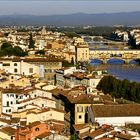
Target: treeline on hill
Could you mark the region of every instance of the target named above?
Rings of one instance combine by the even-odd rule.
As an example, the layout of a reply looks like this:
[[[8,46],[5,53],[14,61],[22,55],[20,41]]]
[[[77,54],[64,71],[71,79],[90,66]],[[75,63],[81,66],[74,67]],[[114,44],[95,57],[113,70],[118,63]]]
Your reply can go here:
[[[86,28],[82,27],[61,27],[57,28],[57,27],[50,28],[50,30],[55,31],[66,33],[73,33],[73,35],[74,35],[78,34],[77,35],[81,34],[95,36],[105,36],[103,37],[107,36],[106,37],[110,35],[110,34],[118,29],[118,30],[122,30],[125,31],[130,29],[130,27],[118,27],[102,26],[99,26],[95,27],[88,27],[90,28],[86,27],[88,28],[84,27]]]
[[[12,47],[12,45],[10,43],[6,42],[2,44],[1,47],[0,53],[0,57],[7,56],[23,56],[21,57],[28,55],[28,53],[24,51],[19,47],[18,46]]]
[[[130,82],[129,80],[125,79],[124,80],[116,79],[115,77],[111,76],[107,76],[103,77],[97,86],[98,91],[99,90],[101,90],[105,93],[103,94],[109,94],[113,97],[117,98],[121,98],[132,101],[139,103],[140,103],[140,83],[134,82]]]

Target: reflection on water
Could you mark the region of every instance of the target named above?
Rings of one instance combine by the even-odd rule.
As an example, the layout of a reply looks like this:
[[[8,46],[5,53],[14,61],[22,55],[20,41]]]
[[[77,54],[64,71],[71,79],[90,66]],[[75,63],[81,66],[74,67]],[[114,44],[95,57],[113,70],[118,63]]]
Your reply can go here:
[[[112,74],[112,75],[116,76],[121,79],[127,79],[131,81],[135,81],[140,82],[140,66],[136,65],[108,65],[107,68],[108,73]]]
[[[140,67],[139,65],[131,64],[125,64],[121,65],[119,61],[118,63],[118,60],[115,60],[115,61],[113,61],[111,65],[106,65],[108,73],[113,75],[121,79],[127,79],[131,81],[135,81],[140,82]],[[100,61],[98,60],[94,60],[93,62],[92,60],[90,64],[94,66],[98,67],[98,65],[102,65]],[[117,62],[118,65],[116,65],[116,61]]]
[[[127,79],[131,81],[135,81],[140,82],[140,66],[136,65],[136,62],[135,61],[131,61],[130,64],[125,65],[123,60],[116,59],[112,59],[108,61],[109,62],[107,63],[111,65],[106,65],[107,67],[107,69],[108,73],[113,75],[121,79]],[[87,42],[89,45],[90,50],[95,49],[105,49],[103,50],[117,49],[119,49],[115,47],[117,46],[111,46],[113,47],[109,48],[110,47],[104,44],[100,41],[94,41],[88,42],[87,40]],[[90,64],[95,66],[102,65],[102,61],[101,60],[93,59],[95,60],[91,60]]]

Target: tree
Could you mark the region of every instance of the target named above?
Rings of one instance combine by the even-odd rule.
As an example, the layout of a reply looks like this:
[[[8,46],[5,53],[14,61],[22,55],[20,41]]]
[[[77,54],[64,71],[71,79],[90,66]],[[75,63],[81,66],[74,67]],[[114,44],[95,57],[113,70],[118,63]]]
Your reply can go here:
[[[13,48],[11,44],[7,42],[6,42],[1,45],[1,49],[0,56],[12,56],[13,54]]]
[[[15,57],[16,56],[23,56],[23,57],[29,54],[28,53],[28,52],[23,51],[19,46],[15,46],[13,49]]]
[[[76,134],[72,134],[74,135],[71,135],[70,140],[77,140],[77,138]]]
[[[74,65],[66,60],[63,60],[62,62],[62,66],[65,67],[72,67]]]
[[[74,66],[74,58],[72,56],[71,61],[71,65]]]
[[[3,43],[1,46],[0,56],[2,57],[3,56],[24,56],[28,54],[27,52],[23,51],[20,47],[16,46],[17,47],[12,47],[12,45],[10,43],[6,42],[7,43]]]
[[[111,76],[106,76],[102,78],[97,86],[98,91],[99,90],[102,90],[105,94],[109,94],[116,98],[124,98],[124,99],[140,103],[140,84],[136,82],[130,82],[129,80],[125,79],[124,80],[116,79],[115,77]]]
[[[35,44],[34,46],[35,42],[33,39],[32,34],[30,34],[29,41],[29,49],[33,48],[34,50],[35,46]]]
[[[44,55],[45,55],[45,51],[44,50],[40,50],[36,52],[35,53],[35,54]]]

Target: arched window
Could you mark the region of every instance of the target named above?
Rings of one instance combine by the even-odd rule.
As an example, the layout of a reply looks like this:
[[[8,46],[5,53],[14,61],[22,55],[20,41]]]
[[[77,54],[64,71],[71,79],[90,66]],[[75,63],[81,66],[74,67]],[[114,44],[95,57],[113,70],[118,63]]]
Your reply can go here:
[[[17,66],[17,63],[14,63],[14,66]]]
[[[39,131],[39,130],[38,126],[36,129],[35,127],[35,131]]]

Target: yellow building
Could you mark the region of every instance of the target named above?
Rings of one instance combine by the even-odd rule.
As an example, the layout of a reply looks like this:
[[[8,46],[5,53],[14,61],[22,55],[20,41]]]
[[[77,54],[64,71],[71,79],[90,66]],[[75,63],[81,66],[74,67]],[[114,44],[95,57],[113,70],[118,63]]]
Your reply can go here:
[[[80,45],[76,46],[76,61],[78,62],[81,61],[79,62],[89,61],[89,48],[87,44],[78,44]]]
[[[29,78],[17,76],[18,75],[9,75],[9,77],[4,81],[0,82],[0,88],[9,88],[11,85],[14,86],[12,85],[17,86],[24,87],[31,86],[31,83]]]

